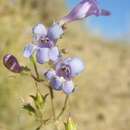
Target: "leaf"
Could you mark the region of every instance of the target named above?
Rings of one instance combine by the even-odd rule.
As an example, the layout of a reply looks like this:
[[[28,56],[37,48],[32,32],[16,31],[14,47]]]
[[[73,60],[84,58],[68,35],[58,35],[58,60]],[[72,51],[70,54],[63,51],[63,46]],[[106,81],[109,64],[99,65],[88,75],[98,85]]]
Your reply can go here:
[[[36,111],[34,107],[30,104],[25,104],[24,106],[23,104],[23,109],[26,110],[31,114],[33,113],[34,115],[36,112]]]

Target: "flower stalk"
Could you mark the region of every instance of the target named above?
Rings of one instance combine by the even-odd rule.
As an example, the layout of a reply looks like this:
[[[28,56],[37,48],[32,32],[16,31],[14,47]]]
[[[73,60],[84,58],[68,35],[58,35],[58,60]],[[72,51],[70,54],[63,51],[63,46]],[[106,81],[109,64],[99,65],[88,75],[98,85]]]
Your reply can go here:
[[[58,116],[57,115],[57,120],[62,116],[66,109],[69,97],[69,95],[66,95],[63,108],[62,109]]]

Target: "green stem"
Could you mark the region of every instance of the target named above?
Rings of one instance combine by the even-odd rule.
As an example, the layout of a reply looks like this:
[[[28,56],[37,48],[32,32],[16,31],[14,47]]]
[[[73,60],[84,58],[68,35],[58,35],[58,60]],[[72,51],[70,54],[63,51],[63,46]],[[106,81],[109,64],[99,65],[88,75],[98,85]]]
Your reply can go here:
[[[52,112],[54,121],[56,120],[55,111],[53,99],[54,99],[54,95],[53,91],[51,87],[49,87],[49,89],[51,101]]]
[[[32,61],[34,68],[37,79],[39,79],[39,75],[36,63],[34,57],[32,55],[31,60]]]
[[[64,105],[61,111],[57,117],[58,120],[62,115],[66,109],[67,105],[67,104],[69,97],[70,96],[66,95],[64,103]]]

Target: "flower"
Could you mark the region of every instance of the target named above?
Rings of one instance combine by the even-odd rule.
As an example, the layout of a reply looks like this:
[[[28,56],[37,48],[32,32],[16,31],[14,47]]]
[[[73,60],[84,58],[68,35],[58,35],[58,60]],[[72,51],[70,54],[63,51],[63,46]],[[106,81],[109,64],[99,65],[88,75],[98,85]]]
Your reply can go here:
[[[63,60],[59,60],[61,61],[57,62],[56,67],[56,71],[57,75],[63,77],[68,80],[69,79],[71,79],[81,73],[81,72],[84,68],[84,64],[83,63],[79,58],[75,57],[73,58],[67,58]]]
[[[22,65],[21,67],[16,58],[16,57],[11,54],[8,54],[4,56],[3,59],[3,63],[6,68],[11,71],[15,73],[20,73],[23,69]]]
[[[97,0],[81,0],[83,1],[79,1],[81,2],[79,3],[71,10],[69,14],[62,18],[59,22],[62,26],[63,25],[70,22],[77,20],[80,20],[92,15],[99,16],[106,16],[110,15],[110,12],[104,9],[100,9],[98,6]]]
[[[55,65],[55,70],[51,70],[47,71],[44,75],[45,76],[47,80],[49,80],[51,86],[54,90],[61,91],[61,90],[66,94],[68,95],[72,93],[73,91],[74,93],[74,84],[72,80],[75,76],[79,75],[84,68],[83,62],[78,58],[76,57],[74,58],[68,58],[59,60]]]
[[[33,43],[36,43],[34,44],[30,43],[25,46],[24,51],[23,53],[24,57],[29,58],[35,53],[36,53],[36,58],[38,63],[41,64],[42,64],[49,61],[50,60],[54,62],[57,61],[60,56],[60,53],[57,47],[56,46],[56,41],[60,38],[63,33],[62,27],[57,23],[55,23],[47,30],[43,24],[38,24],[32,29],[33,37]]]

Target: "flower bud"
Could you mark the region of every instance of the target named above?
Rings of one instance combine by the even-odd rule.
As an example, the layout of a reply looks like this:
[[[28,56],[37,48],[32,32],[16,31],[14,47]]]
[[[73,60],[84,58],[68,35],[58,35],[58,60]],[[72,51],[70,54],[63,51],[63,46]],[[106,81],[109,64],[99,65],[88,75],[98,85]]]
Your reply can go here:
[[[8,54],[4,56],[3,59],[3,63],[6,68],[11,71],[15,73],[20,73],[21,72],[23,67],[20,66],[15,56],[11,55],[12,54]]]
[[[65,122],[65,130],[77,130],[77,127],[73,120],[69,117],[69,119],[68,119],[66,124]]]

